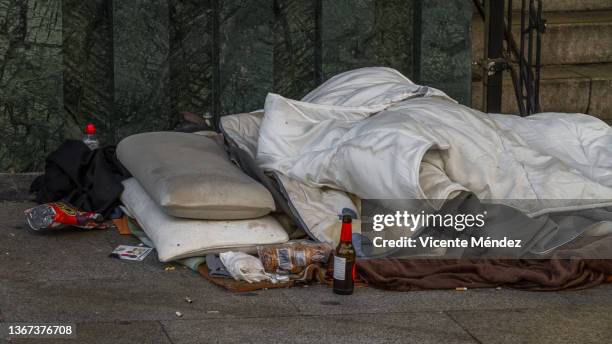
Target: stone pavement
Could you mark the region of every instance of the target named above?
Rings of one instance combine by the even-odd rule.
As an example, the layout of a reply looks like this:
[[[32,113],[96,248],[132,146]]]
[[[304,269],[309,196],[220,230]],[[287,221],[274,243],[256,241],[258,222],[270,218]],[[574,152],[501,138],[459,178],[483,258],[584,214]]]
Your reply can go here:
[[[117,244],[138,244],[136,239],[119,235],[113,231],[80,232],[69,230],[45,234],[29,231],[24,227],[22,212],[30,203],[0,202],[0,323],[64,322],[76,324],[77,339],[63,339],[67,343],[258,343],[281,342],[305,343],[612,343],[612,284],[588,290],[540,293],[503,289],[488,289],[460,291],[387,292],[368,288],[358,289],[353,296],[336,296],[325,286],[272,290],[235,294],[216,287],[186,268],[178,267],[173,271],[165,271],[153,253],[143,262],[120,261],[107,256]],[[9,342],[56,343],[58,339],[13,339]],[[186,295],[193,299],[192,303],[185,302]],[[176,314],[177,310],[183,314],[179,319]],[[0,343],[8,342],[5,338],[0,338]]]

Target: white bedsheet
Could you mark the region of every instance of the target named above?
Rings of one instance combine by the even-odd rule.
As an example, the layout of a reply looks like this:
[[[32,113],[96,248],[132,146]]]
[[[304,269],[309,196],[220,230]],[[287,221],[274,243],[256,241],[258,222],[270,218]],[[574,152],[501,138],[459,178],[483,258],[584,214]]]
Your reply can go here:
[[[533,216],[555,211],[590,208],[609,205],[612,198],[612,130],[603,122],[588,115],[548,113],[523,118],[509,115],[490,115],[458,104],[438,90],[415,85],[396,71],[386,68],[363,68],[336,76],[306,96],[303,101],[290,100],[275,94],[268,94],[257,149],[257,161],[263,168],[275,171],[313,187],[328,187],[352,193],[363,199],[420,199],[445,200],[464,190],[471,191],[480,198],[514,206]],[[567,200],[551,203],[547,200]],[[436,208],[441,203],[431,202]]]
[[[358,214],[357,207],[346,193],[336,189],[313,187],[279,173],[274,173],[277,180],[282,186],[283,192],[292,206],[298,213],[305,230],[313,239],[329,243],[334,247],[338,244],[341,225],[338,215],[347,209]],[[226,136],[254,160],[256,158],[260,124],[263,118],[263,112],[252,112],[222,116],[221,121],[221,126]],[[355,220],[353,228],[354,232],[360,232],[359,221]]]

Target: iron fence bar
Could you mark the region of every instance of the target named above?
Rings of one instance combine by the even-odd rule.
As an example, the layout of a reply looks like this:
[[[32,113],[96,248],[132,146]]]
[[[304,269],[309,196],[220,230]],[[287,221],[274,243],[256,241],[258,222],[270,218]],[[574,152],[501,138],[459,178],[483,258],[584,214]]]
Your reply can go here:
[[[524,60],[525,42],[525,10],[526,0],[521,0],[521,14],[520,37],[520,48],[518,56],[519,56],[519,84],[521,92],[521,101],[524,102],[525,100],[525,92],[524,88],[525,78],[525,64]],[[527,106],[525,106],[526,110],[528,111]]]
[[[485,112],[501,112],[503,75],[502,70],[497,68],[496,64],[498,60],[503,59],[503,49],[504,31],[505,27],[504,22],[504,5],[503,1],[489,0],[485,0],[485,11],[487,15],[485,21],[485,40],[486,52],[485,60],[487,64],[487,72],[485,76],[485,86],[483,90],[485,93]]]
[[[533,62],[533,30],[534,24],[533,20],[532,11],[534,0],[530,0],[529,3],[528,12],[529,24],[527,29],[528,31],[528,38],[527,45],[528,43],[527,51],[527,66],[530,70]],[[529,92],[533,90],[533,76],[529,74],[528,86],[527,91],[528,110],[528,114],[533,114],[533,92]]]
[[[534,85],[534,95],[535,111],[536,113],[541,111],[540,104],[540,83],[541,61],[541,36],[544,30],[544,23],[542,17],[542,0],[538,0],[538,5],[536,17],[537,18],[536,43],[536,60],[535,73],[536,73]]]
[[[512,47],[510,43],[511,39],[508,38],[507,33],[512,32],[512,23],[513,19],[512,13],[513,15],[512,4],[512,0],[507,0],[507,17],[506,28],[504,34],[506,38],[507,53],[508,57],[512,56]],[[512,38],[511,35],[510,38]]]
[[[494,71],[509,70],[511,75],[519,113],[523,116],[540,111],[539,94],[541,63],[541,34],[545,32],[545,21],[542,17],[542,1],[538,0],[536,12],[534,5],[534,0],[521,0],[520,19],[521,23],[520,48],[512,35],[513,14],[512,7],[512,0],[508,0],[506,26],[502,25],[505,37],[507,55],[496,60],[487,59],[488,47],[485,51],[485,60],[482,68],[489,74],[492,68]],[[481,0],[472,0],[481,17],[485,22],[486,29],[489,28],[484,6]],[[533,69],[533,52],[534,46],[533,29],[536,35],[535,42],[535,73]],[[488,78],[483,76],[484,88],[486,93]],[[504,3],[503,1],[495,0],[483,0],[487,5],[489,1]],[[519,64],[517,70],[512,66],[512,62]],[[525,44],[528,44],[528,49],[525,49]]]
[[[515,68],[510,64],[509,63],[508,68],[510,72],[513,83],[513,88],[517,102],[518,100],[517,105],[519,109],[519,112],[521,116],[525,116],[526,112],[525,109],[524,102],[520,100],[521,98],[521,86],[517,81],[517,73]]]

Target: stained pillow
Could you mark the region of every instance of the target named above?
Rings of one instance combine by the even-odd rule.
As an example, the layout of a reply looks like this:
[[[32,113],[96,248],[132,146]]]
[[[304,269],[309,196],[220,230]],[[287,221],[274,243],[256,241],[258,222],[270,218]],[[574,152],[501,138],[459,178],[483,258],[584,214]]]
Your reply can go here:
[[[256,246],[263,245],[285,243],[289,239],[287,234],[280,224],[271,216],[266,216],[254,219],[228,221],[220,220],[206,220],[182,219],[166,215],[148,195],[141,186],[133,177],[122,182],[125,188],[121,198],[130,215],[134,217],[155,246],[160,261],[166,262],[189,257],[201,256],[211,253],[218,253],[231,250],[252,253],[256,253]]]
[[[152,132],[133,135],[122,140],[117,147],[117,156],[120,161],[138,181],[157,205],[168,215],[186,218],[219,220],[248,219],[264,216],[275,209],[273,198],[268,190],[243,172],[231,162],[222,147],[212,139],[201,135],[173,132]]]

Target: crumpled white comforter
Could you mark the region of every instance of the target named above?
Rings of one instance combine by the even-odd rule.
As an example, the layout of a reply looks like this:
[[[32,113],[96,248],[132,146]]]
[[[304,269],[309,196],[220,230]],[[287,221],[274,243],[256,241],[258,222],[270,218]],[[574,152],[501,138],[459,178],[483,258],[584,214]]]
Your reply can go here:
[[[297,102],[272,93],[266,98],[264,119],[261,124],[257,149],[257,161],[264,169],[273,170],[314,187],[330,187],[355,194],[363,199],[430,199],[434,208],[461,191],[471,191],[480,198],[514,206],[533,216],[551,212],[608,206],[612,204],[612,131],[608,125],[596,118],[580,114],[543,113],[524,118],[508,115],[486,114],[459,104],[439,90],[416,85],[393,69],[376,67],[346,72],[331,79]]]

